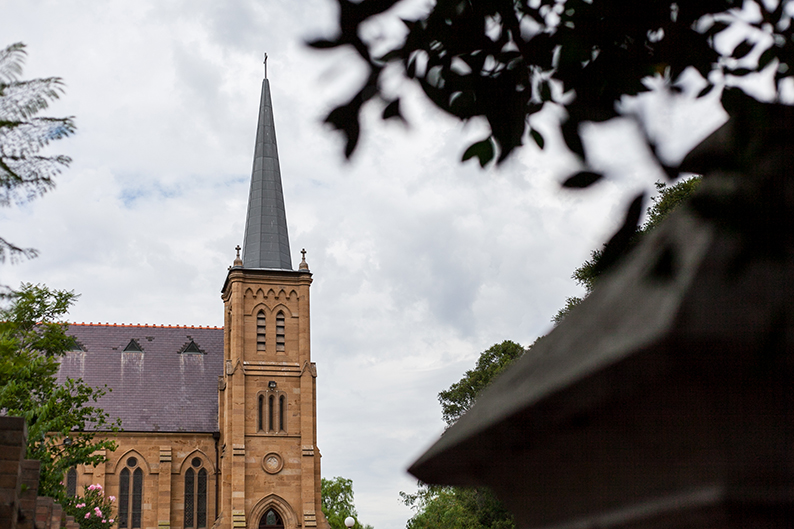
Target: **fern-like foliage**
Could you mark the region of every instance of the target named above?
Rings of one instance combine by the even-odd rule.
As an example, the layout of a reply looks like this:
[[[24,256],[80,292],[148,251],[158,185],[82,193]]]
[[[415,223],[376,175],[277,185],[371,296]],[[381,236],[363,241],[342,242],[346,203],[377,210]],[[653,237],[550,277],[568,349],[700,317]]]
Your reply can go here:
[[[66,137],[74,133],[75,125],[72,117],[57,118],[37,116],[64,92],[62,79],[55,77],[27,80],[20,80],[26,55],[25,44],[15,43],[0,51],[0,206],[9,206],[12,202],[23,203],[40,196],[54,187],[54,177],[72,161],[68,156],[44,154],[43,150],[52,141]],[[0,237],[0,263],[8,257],[13,261],[22,257],[29,258],[36,257],[37,251],[31,248],[22,248]]]

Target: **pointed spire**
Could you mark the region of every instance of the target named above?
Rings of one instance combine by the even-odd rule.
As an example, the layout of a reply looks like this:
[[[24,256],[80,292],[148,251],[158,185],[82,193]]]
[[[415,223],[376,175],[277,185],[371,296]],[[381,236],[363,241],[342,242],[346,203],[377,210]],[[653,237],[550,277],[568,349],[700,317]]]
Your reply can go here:
[[[269,81],[263,78],[253,167],[243,247],[243,268],[292,269],[289,243],[276,140]]]

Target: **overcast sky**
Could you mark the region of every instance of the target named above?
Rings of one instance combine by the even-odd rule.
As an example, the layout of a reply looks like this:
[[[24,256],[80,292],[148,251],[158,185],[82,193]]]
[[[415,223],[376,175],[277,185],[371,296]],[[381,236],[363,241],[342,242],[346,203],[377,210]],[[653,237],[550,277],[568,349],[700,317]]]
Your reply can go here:
[[[263,51],[267,53],[293,261],[297,265],[303,247],[312,273],[312,346],[318,369],[318,433],[324,477],[342,476],[353,479],[360,520],[379,529],[401,529],[412,513],[399,502],[398,491],[416,489],[405,469],[444,429],[436,396],[470,369],[481,351],[508,338],[527,346],[551,328],[550,319],[569,297],[582,293],[569,276],[620,222],[626,204],[640,188],[649,188],[662,175],[647,163],[644,149],[631,134],[631,122],[590,130],[588,147],[609,171],[609,179],[591,192],[562,192],[558,182],[578,167],[553,132],[554,108],[538,118],[537,126],[547,133],[544,153],[529,145],[497,171],[458,161],[466,145],[487,135],[481,122],[461,124],[432,109],[413,85],[395,78],[392,88],[402,94],[410,128],[378,121],[379,108],[367,114],[360,148],[350,164],[342,159],[342,139],[320,124],[325,112],[351,92],[361,75],[353,54],[312,52],[302,44],[306,38],[330,34],[336,4],[330,0],[23,0],[0,0],[0,47],[22,40],[30,52],[23,78],[61,76],[68,91],[47,113],[54,116],[75,115],[78,134],[53,145],[51,152],[68,154],[74,161],[52,192],[35,201],[0,210],[0,236],[42,252],[36,260],[0,266],[0,284],[39,283],[80,293],[69,321],[203,325],[222,325],[221,285],[243,233],[261,82]],[[677,111],[656,112],[656,124],[669,138],[666,148],[675,157],[724,119],[718,111],[707,111],[695,123],[684,104]],[[385,19],[373,31],[395,27]]]

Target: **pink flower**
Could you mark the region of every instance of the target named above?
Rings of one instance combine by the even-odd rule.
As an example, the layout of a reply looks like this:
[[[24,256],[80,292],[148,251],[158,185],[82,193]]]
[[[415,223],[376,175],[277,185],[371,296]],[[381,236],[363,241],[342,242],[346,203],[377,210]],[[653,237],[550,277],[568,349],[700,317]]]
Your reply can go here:
[[[110,518],[109,523],[112,524],[114,523],[114,519],[111,519]]]
[[[97,517],[101,517],[102,515],[102,513],[99,507],[95,507],[94,510]]]
[[[89,485],[88,490],[92,491],[96,489],[96,486],[94,484],[90,484],[92,485]]]
[[[81,503],[76,505],[76,508],[82,508],[86,506],[86,504],[85,503]]]
[[[90,512],[87,512],[85,515],[86,520],[87,519],[90,518]]]
[[[103,518],[101,522],[103,523],[107,523],[108,522],[104,519]]]
[[[110,501],[112,502],[116,500],[116,497],[112,495],[110,496],[109,497]]]
[[[100,484],[96,484],[96,488],[99,490],[102,490],[102,486]]]

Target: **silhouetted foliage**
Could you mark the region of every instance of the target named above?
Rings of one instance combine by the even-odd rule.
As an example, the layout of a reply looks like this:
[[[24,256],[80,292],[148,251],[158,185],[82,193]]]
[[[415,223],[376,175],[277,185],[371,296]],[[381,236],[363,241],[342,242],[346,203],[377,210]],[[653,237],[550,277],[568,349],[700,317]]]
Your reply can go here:
[[[687,67],[696,69],[707,83],[700,96],[707,94],[715,85],[709,80],[744,76],[768,67],[774,61],[790,65],[794,48],[787,2],[750,2],[745,16],[737,13],[744,3],[737,0],[634,1],[630,0],[438,0],[428,12],[405,22],[405,36],[389,35],[396,44],[384,50],[384,35],[361,30],[363,26],[402,2],[398,0],[337,0],[340,9],[336,36],[308,43],[321,49],[350,45],[368,65],[369,76],[353,98],[330,113],[327,121],[346,134],[348,156],[354,151],[358,137],[358,121],[362,105],[379,98],[392,107],[383,117],[399,117],[396,101],[382,92],[381,77],[388,66],[399,65],[406,76],[417,81],[434,105],[463,120],[482,115],[488,122],[500,162],[529,137],[540,145],[542,137],[531,127],[529,118],[549,102],[565,105],[569,117],[562,127],[569,148],[584,158],[577,126],[584,121],[603,121],[619,115],[615,105],[624,95],[635,95],[648,90],[647,78],[660,75],[673,84]],[[725,57],[713,48],[713,38],[739,20],[754,30]],[[774,74],[778,83],[794,73],[779,67]]]
[[[654,157],[657,147],[638,114],[620,114],[621,99],[654,89],[681,92],[681,73],[690,68],[699,74],[704,87],[696,97],[703,97],[717,87],[725,110],[761,137],[778,110],[764,110],[738,89],[722,89],[740,79],[763,70],[772,74],[778,100],[784,84],[794,76],[794,28],[786,1],[716,0],[437,0],[426,12],[404,21],[405,33],[385,35],[373,30],[375,19],[401,4],[401,0],[337,0],[340,11],[335,36],[308,43],[316,48],[352,47],[369,68],[365,81],[350,100],[331,111],[325,120],[346,136],[345,154],[351,157],[359,140],[361,108],[378,100],[390,110],[383,117],[399,117],[398,96],[384,90],[384,72],[395,68],[419,84],[432,103],[457,119],[485,118],[491,133],[464,150],[463,160],[476,158],[481,165],[503,162],[516,148],[530,141],[543,148],[545,141],[530,118],[548,104],[563,106],[567,116],[559,126],[567,147],[580,158],[582,168],[563,182],[567,187],[584,188],[602,179],[588,164],[579,131],[583,122],[602,122],[621,115],[636,119]],[[732,160],[747,168],[758,156],[758,139],[740,132],[733,137],[733,156],[714,149],[687,168],[668,167],[657,157],[660,166],[671,179],[682,170],[704,175]],[[604,248],[596,264],[604,270],[626,253],[643,207],[641,194],[633,199],[621,229]],[[745,38],[731,49],[718,51],[714,45],[716,35],[742,27]],[[716,204],[702,203],[703,211]]]

